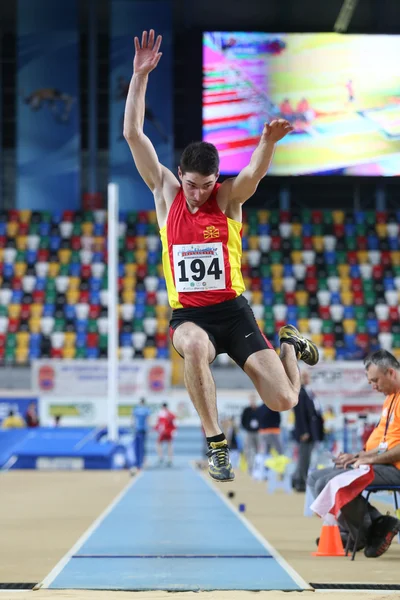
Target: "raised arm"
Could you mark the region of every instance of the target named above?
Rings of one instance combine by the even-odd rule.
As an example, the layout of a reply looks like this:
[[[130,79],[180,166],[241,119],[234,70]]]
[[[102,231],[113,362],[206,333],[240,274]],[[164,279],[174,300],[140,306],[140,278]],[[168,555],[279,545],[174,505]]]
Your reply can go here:
[[[148,137],[144,134],[143,129],[145,113],[145,95],[147,87],[149,73],[156,67],[162,55],[159,51],[162,39],[161,35],[154,41],[155,36],[154,30],[150,30],[149,36],[145,30],[142,36],[141,46],[138,37],[134,38],[135,48],[135,54],[133,66],[134,71],[130,84],[125,108],[124,123],[124,136],[128,143],[138,170],[141,176],[153,193],[162,187],[163,175],[163,168],[160,163],[154,147]]]
[[[241,205],[254,194],[260,181],[266,174],[272,161],[275,149],[276,143],[293,130],[292,125],[287,121],[282,119],[272,121],[271,124],[265,123],[263,131],[258,145],[253,153],[249,164],[241,171],[237,177],[226,180],[221,186],[226,188],[223,193],[228,195],[229,202]]]

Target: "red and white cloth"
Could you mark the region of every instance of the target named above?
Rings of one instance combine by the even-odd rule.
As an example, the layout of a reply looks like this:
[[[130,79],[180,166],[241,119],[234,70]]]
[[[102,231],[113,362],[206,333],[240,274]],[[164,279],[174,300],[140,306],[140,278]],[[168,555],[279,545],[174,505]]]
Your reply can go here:
[[[370,485],[374,478],[374,473],[371,465],[362,465],[355,469],[350,469],[341,474],[336,476],[331,479],[311,505],[311,510],[323,518],[329,513],[337,517],[342,507],[347,504],[361,493],[364,489]]]

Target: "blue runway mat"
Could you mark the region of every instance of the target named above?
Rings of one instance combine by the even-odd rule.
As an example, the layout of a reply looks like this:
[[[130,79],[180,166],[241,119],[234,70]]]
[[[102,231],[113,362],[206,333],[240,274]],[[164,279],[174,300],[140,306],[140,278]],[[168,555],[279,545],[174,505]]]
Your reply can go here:
[[[98,524],[84,541],[73,548],[66,561],[44,580],[44,587],[58,589],[168,590],[172,591],[241,589],[246,590],[302,590],[306,585],[268,546],[262,543],[236,511],[232,511],[220,496],[207,484],[199,473],[188,467],[144,472]]]

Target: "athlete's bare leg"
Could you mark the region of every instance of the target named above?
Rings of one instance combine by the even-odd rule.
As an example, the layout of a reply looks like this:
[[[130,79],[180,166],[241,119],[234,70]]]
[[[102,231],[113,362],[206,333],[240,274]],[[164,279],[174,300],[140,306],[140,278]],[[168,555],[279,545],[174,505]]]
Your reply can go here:
[[[274,350],[261,350],[249,356],[244,366],[245,373],[249,376],[263,401],[270,409],[277,411],[283,411],[291,409],[297,404],[300,387],[300,375],[295,352],[294,346],[283,343],[281,347],[280,359]]]
[[[212,437],[222,433],[219,426],[216,399],[216,389],[209,365],[215,359],[215,348],[211,343],[206,332],[192,322],[185,322],[176,329],[173,336],[173,344],[176,349],[184,358],[184,379],[186,388],[200,418],[207,437]]]

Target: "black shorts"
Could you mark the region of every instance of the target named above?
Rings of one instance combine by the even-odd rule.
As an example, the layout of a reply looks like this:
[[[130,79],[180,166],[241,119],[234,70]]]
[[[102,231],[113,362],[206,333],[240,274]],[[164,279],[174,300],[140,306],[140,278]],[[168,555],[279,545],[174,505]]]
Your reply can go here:
[[[260,350],[273,349],[272,345],[260,330],[257,323],[252,310],[245,297],[240,296],[235,299],[204,307],[184,308],[173,310],[170,325],[170,335],[172,340],[174,330],[185,322],[191,322],[205,330],[216,351],[216,355],[226,353],[242,368],[250,355]]]

